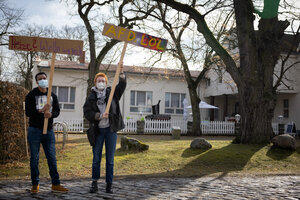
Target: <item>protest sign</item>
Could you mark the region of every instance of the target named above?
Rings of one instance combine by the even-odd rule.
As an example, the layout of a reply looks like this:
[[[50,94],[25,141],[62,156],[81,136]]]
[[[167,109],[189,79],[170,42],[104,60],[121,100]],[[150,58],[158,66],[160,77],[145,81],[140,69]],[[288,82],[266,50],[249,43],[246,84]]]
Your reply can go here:
[[[120,67],[123,63],[123,60],[127,45],[127,43],[146,48],[162,52],[166,50],[167,43],[168,41],[164,39],[153,36],[135,31],[111,24],[105,23],[102,33],[104,35],[117,40],[123,41],[125,42],[123,48],[120,59],[115,75],[110,94],[106,108],[105,112],[109,114],[109,111],[112,99],[118,79],[120,71]]]
[[[119,26],[115,26],[111,24],[106,23],[103,30],[102,34],[106,36],[110,37],[114,39],[124,41],[131,44],[142,47],[147,48],[154,50],[160,51],[162,52],[166,50],[167,43],[168,41],[164,39],[153,36],[143,33],[127,29],[124,28]]]

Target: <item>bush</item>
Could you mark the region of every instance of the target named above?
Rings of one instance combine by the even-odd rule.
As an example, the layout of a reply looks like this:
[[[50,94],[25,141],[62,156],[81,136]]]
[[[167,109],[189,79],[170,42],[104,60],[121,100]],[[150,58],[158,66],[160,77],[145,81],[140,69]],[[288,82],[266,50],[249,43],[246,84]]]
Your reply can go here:
[[[24,116],[23,103],[28,92],[26,89],[18,85],[12,83],[0,81],[0,163],[3,163],[14,160],[18,160],[26,156],[25,132],[24,121]],[[26,127],[27,130],[27,124]]]

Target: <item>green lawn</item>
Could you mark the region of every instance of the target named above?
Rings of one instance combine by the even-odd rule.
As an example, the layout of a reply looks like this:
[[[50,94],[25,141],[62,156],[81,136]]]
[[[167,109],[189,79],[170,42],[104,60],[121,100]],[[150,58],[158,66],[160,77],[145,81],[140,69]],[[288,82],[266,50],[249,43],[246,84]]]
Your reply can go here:
[[[141,153],[131,152],[123,152],[119,150],[120,146],[119,138],[118,137],[117,151],[115,157],[115,175],[118,177],[128,176],[137,177],[199,177],[209,175],[250,175],[273,174],[300,174],[300,140],[297,141],[298,148],[294,151],[271,148],[271,144],[266,146],[256,145],[243,145],[230,143],[233,138],[227,137],[204,137],[211,143],[213,148],[207,151],[199,150],[192,150],[189,147],[193,137],[181,137],[181,140],[172,140],[171,136],[166,136],[134,135],[133,137],[149,145],[149,150]],[[91,177],[92,150],[85,136],[86,135],[70,135],[66,146],[64,150],[61,149],[61,135],[57,143],[57,151],[58,169],[62,179]],[[30,178],[30,173],[29,160],[25,160],[4,165],[0,165],[0,179]],[[40,178],[49,177],[47,162],[43,153],[41,150],[40,163]],[[101,177],[105,172],[105,156],[103,156],[101,167]]]

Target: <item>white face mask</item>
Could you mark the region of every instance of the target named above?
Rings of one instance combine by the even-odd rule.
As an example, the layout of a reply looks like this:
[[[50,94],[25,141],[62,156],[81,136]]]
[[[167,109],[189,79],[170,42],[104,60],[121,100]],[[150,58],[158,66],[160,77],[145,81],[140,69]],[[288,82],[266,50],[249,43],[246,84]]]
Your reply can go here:
[[[42,88],[47,88],[48,86],[48,81],[43,79],[38,81],[38,85]]]
[[[98,82],[97,84],[97,88],[100,90],[104,90],[106,88],[106,84],[103,82]]]

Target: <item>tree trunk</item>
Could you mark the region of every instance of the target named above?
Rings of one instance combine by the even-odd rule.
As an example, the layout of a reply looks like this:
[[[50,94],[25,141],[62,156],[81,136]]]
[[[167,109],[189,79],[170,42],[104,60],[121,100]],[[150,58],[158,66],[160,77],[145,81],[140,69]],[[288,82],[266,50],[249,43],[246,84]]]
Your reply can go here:
[[[31,89],[32,91],[32,76],[30,71],[30,74],[26,76],[25,80],[24,85],[25,88],[30,91]]]
[[[187,135],[196,136],[202,135],[201,126],[201,121],[199,105],[200,101],[199,97],[198,97],[196,89],[198,87],[189,87],[190,100],[191,102],[193,118],[192,132],[191,133],[187,133],[189,134]]]
[[[235,142],[245,144],[256,144],[269,143],[271,139],[274,135],[272,127],[272,121],[274,109],[276,104],[276,100],[275,95],[265,96],[266,92],[259,90],[256,86],[249,85],[245,88],[239,88],[239,97],[241,121],[241,129],[240,134],[237,135]]]
[[[254,41],[253,39],[246,41],[239,37],[240,42],[246,44],[248,43],[247,48],[240,48],[240,53],[247,51],[243,59],[241,59],[241,65],[240,69],[244,76],[244,80],[243,83],[238,83],[239,95],[239,100],[241,107],[241,134],[237,136],[236,141],[244,144],[255,143],[253,144],[269,143],[274,135],[272,127],[272,120],[276,103],[276,90],[273,86],[274,69],[280,54],[279,43],[282,37],[287,24],[286,22],[280,22],[276,17],[271,19],[261,19],[259,25],[259,31],[255,34]]]

